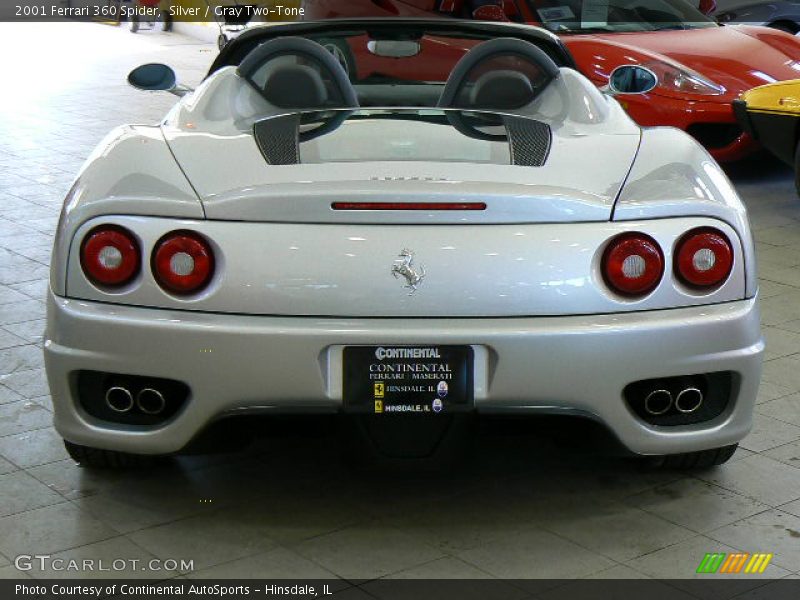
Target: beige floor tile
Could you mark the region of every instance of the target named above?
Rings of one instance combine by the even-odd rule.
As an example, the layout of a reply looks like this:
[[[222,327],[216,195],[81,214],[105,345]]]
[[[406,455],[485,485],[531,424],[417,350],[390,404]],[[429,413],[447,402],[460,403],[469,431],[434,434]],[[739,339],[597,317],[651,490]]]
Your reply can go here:
[[[361,588],[378,598],[388,600],[399,600],[416,597],[468,600],[502,599],[507,600],[527,600],[531,598],[530,593],[516,585],[517,582],[503,582],[455,558],[446,557],[386,577],[361,584]]]
[[[483,496],[480,492],[459,496],[448,502],[437,502],[420,506],[420,510],[404,511],[384,510],[380,522],[403,531],[425,543],[447,552],[456,552],[491,542],[514,534],[522,526],[533,523],[541,509],[526,496],[507,495],[504,499]]]
[[[0,351],[17,346],[26,344],[31,342],[13,334],[8,328],[0,328]]]
[[[757,413],[771,417],[798,427],[800,427],[800,394],[792,394],[787,396],[768,401],[758,405],[756,411]]]
[[[261,528],[242,518],[236,511],[227,511],[185,519],[129,534],[130,539],[159,558],[194,560],[194,570],[199,570],[263,552],[275,546],[275,542],[268,538]]]
[[[600,508],[593,506],[583,514],[562,519],[556,514],[551,516],[544,527],[549,530],[590,550],[621,562],[649,553],[692,537],[696,534],[685,528],[634,507],[620,504]]]
[[[41,345],[44,333],[46,320],[40,319],[38,320],[27,320],[21,323],[10,324],[3,327],[6,331],[27,343]]]
[[[297,493],[288,494],[282,493],[266,494],[259,498],[251,499],[238,510],[242,517],[255,524],[271,538],[285,545],[293,544],[343,529],[365,520],[366,515],[353,508],[354,501],[349,494],[327,494],[322,492],[315,494],[308,488],[284,488],[288,490],[298,489]]]
[[[119,482],[105,491],[75,500],[75,505],[91,514],[120,533],[128,533],[160,525],[198,514],[214,512],[216,507],[213,503],[207,504],[190,491],[177,485],[171,491],[168,486],[159,482],[143,481],[133,481]]]
[[[335,579],[334,575],[329,571],[289,549],[280,546],[266,552],[228,562],[204,569],[192,572],[188,576],[193,579],[246,579],[250,578],[273,579]],[[334,582],[330,585],[332,590],[341,588],[343,584]]]
[[[4,474],[13,472],[19,469],[18,467],[0,456],[0,475],[4,475]]]
[[[754,416],[753,428],[746,438],[740,442],[740,446],[754,452],[762,452],[793,441],[800,439],[800,427],[791,424],[757,412]]]
[[[582,577],[608,569],[616,563],[606,557],[591,551],[549,532],[538,529],[529,529],[495,542],[462,552],[457,555],[461,559],[497,577],[511,579],[564,579]]]
[[[800,290],[761,300],[762,312],[762,324],[768,326],[780,326],[788,322],[800,319]],[[778,269],[777,272],[781,278],[771,280],[784,282],[796,286],[800,283],[800,270],[793,269]],[[794,274],[796,270],[798,274],[796,277],[792,276],[790,280],[784,277],[788,274]]]
[[[16,397],[33,398],[48,394],[49,390],[44,369],[30,369],[32,370],[19,371],[5,375],[0,375],[0,384],[16,393]],[[41,349],[37,350],[41,355]]]
[[[40,301],[31,299],[14,303],[4,304],[0,305],[0,326],[6,327],[10,325],[44,318],[44,304]]]
[[[739,446],[734,453],[729,462],[734,462],[755,454],[754,452],[745,449]]]
[[[796,468],[800,469],[800,442],[794,442],[771,449],[763,453],[764,456],[774,459]]]
[[[22,512],[66,501],[64,498],[22,470],[0,476],[0,517]]]
[[[381,577],[432,561],[443,556],[442,552],[430,546],[420,543],[414,538],[396,529],[367,524],[337,531],[303,542],[294,547],[298,553],[319,564],[336,575],[348,579],[369,579]],[[342,548],[348,548],[348,553],[341,552]]]
[[[14,565],[7,565],[0,568],[0,580],[21,579],[31,579],[31,577],[25,573],[21,572],[14,567]]]
[[[767,510],[768,506],[748,497],[740,495],[702,480],[691,478],[671,483],[628,498],[627,502],[641,509],[694,531],[702,533],[742,519]]]
[[[65,459],[67,455],[62,440],[52,427],[22,433],[0,438],[0,455],[17,465],[21,467],[29,467]]]
[[[795,356],[790,356],[769,361],[764,364],[763,368],[762,381],[767,381],[773,383],[790,390],[790,394],[800,391],[800,362],[797,361]]]
[[[467,580],[482,579],[494,579],[490,574],[457,558],[448,556],[430,561],[430,562],[388,575],[387,579],[423,579],[427,580],[444,579],[463,579]],[[512,594],[512,588],[508,588],[508,594]]]
[[[718,529],[706,534],[711,538],[731,546],[739,548],[747,552],[761,552],[774,553],[773,564],[789,571],[796,571],[800,562],[800,517],[776,509],[772,509]]]
[[[763,327],[763,333],[766,342],[765,355],[765,360],[769,360],[800,353],[800,333],[780,329],[773,327]],[[15,330],[11,329],[12,333]]]
[[[15,556],[21,553],[30,554],[46,554],[77,547],[113,537],[118,534],[98,520],[79,510],[70,503],[61,503],[0,518],[0,549],[5,555]]]
[[[586,577],[588,579],[609,579],[618,580],[641,579],[651,579],[648,576],[626,565],[617,565],[608,569],[594,573]]]
[[[68,499],[75,499],[96,494],[109,489],[124,482],[129,482],[133,485],[148,475],[135,470],[131,471],[107,469],[101,470],[81,467],[70,458],[28,468],[27,472],[52,489]]]
[[[16,392],[5,386],[0,382],[0,405],[11,402],[15,402],[24,399],[24,397]]]
[[[759,404],[782,397],[793,394],[792,389],[763,379],[760,384],[756,402]]]
[[[750,497],[773,507],[800,498],[800,469],[796,469],[780,462],[761,455],[754,455],[747,458],[728,464],[723,467],[706,472],[697,474],[698,478],[705,480],[740,494]]]
[[[47,427],[52,424],[52,413],[37,403],[29,400],[21,400],[23,401],[8,403],[0,405],[0,437],[21,433],[32,430]]]

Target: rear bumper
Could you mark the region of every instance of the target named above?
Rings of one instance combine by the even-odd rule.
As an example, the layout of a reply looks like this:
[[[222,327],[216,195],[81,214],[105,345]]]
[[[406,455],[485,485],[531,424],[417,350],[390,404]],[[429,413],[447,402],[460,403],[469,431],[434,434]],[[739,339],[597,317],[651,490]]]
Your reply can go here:
[[[717,447],[740,441],[749,431],[760,377],[763,343],[760,332],[758,304],[755,299],[707,306],[623,314],[559,317],[487,319],[353,319],[246,316],[137,308],[49,296],[45,350],[46,367],[54,403],[56,428],[64,438],[78,444],[145,454],[171,453],[182,449],[210,422],[230,412],[279,410],[301,412],[312,410],[337,411],[342,407],[342,348],[347,345],[455,344],[472,346],[475,354],[474,393],[477,410],[488,412],[577,412],[601,420],[630,450],[642,454],[669,454]],[[185,407],[164,425],[139,429],[97,421],[78,406],[73,376],[80,369],[175,379],[187,383],[191,392]],[[735,371],[738,382],[728,409],[719,417],[701,424],[661,428],[648,426],[629,410],[621,395],[626,385],[637,380],[716,371]]]

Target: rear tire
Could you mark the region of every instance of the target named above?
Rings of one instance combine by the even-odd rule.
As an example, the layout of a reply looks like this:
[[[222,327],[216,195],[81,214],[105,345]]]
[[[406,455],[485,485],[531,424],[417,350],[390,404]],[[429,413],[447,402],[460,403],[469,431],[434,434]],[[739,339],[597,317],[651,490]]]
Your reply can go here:
[[[732,457],[738,446],[737,444],[701,451],[669,455],[649,457],[646,460],[647,467],[651,469],[676,470],[684,470],[705,469],[724,464]]]
[[[93,448],[72,443],[64,440],[65,447],[71,458],[82,466],[92,468],[109,468],[119,469],[142,468],[151,466],[155,463],[156,457],[148,455],[139,455],[101,449]]]

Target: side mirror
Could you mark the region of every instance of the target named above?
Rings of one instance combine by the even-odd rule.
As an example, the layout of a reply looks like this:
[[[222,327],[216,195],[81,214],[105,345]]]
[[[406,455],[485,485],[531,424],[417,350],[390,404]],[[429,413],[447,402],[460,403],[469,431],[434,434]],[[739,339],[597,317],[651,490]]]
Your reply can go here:
[[[166,91],[174,94],[178,96],[183,96],[192,91],[192,89],[177,83],[177,77],[173,69],[166,65],[158,63],[148,63],[140,66],[132,70],[129,74],[127,79],[129,84],[134,88],[145,91]]]
[[[371,54],[382,57],[395,58],[408,58],[416,56],[421,52],[421,44],[416,41],[372,40],[368,42],[368,50]]]
[[[613,70],[609,79],[609,88],[611,92],[619,94],[644,94],[653,90],[658,84],[658,79],[655,73],[648,68],[638,65],[623,65]]]
[[[478,8],[473,11],[472,16],[473,20],[500,22],[508,22],[509,20],[503,7],[499,5],[486,5]]]

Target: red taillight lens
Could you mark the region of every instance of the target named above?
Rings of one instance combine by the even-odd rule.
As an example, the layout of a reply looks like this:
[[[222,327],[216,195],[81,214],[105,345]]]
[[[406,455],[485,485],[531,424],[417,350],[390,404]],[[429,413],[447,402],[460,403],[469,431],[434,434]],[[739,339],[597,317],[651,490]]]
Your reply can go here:
[[[607,284],[618,293],[628,296],[638,296],[647,294],[657,286],[663,274],[664,264],[662,253],[656,241],[642,233],[627,233],[619,236],[610,242],[603,256],[603,273]]]
[[[677,277],[686,285],[696,288],[707,288],[719,286],[728,278],[733,266],[733,250],[729,239],[720,231],[710,228],[700,228],[689,232],[681,238],[676,247],[675,256],[675,269]]]
[[[80,258],[83,270],[87,277],[94,283],[102,286],[119,287],[128,283],[138,274],[140,266],[140,254],[138,242],[131,232],[121,227],[110,225],[103,225],[92,229],[82,242]]]
[[[153,252],[152,267],[156,279],[163,288],[175,294],[184,295],[195,293],[203,289],[208,283],[213,275],[214,269],[214,257],[213,252],[208,242],[198,234],[190,231],[176,231],[166,235],[157,243]]]

